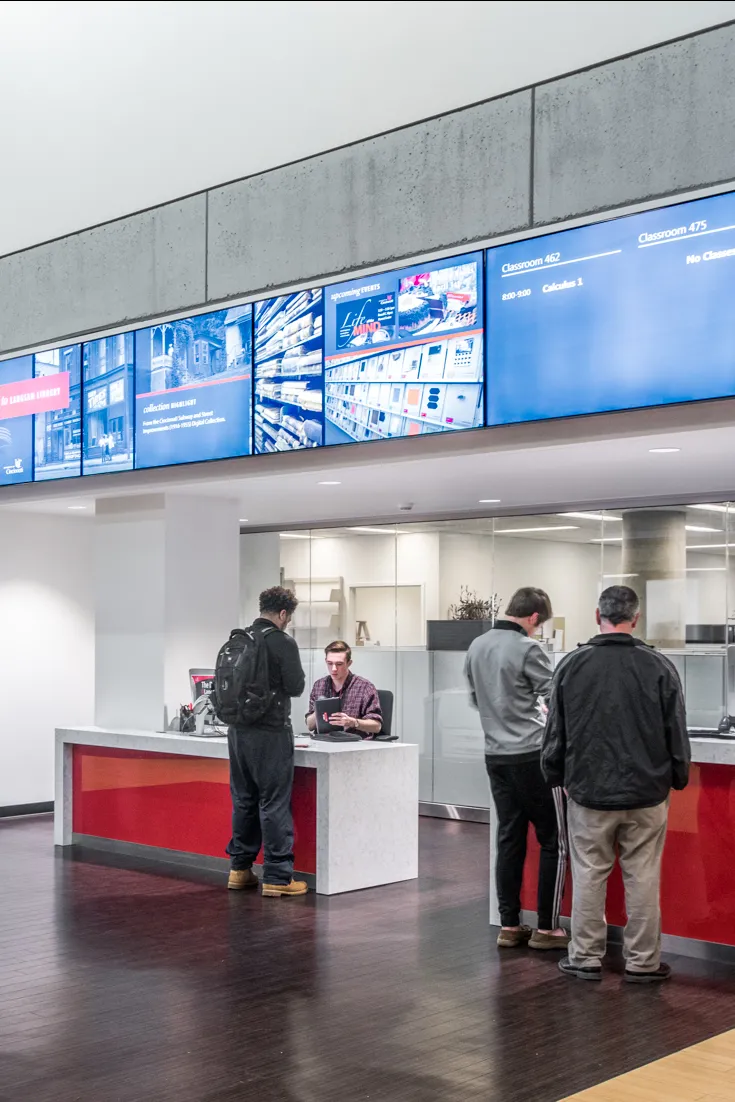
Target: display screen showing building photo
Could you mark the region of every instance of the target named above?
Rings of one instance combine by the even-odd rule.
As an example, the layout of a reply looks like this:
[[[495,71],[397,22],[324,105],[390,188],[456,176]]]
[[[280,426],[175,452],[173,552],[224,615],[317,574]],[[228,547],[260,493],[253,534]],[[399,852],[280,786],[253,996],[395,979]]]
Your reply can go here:
[[[735,395],[735,328],[730,320],[735,293],[735,194],[724,194],[493,248],[487,252],[487,423],[500,424]]]
[[[117,470],[130,470],[133,466],[133,434],[134,414],[133,397],[134,375],[134,334],[130,332],[88,342],[83,345],[83,475],[106,473]]]
[[[248,455],[251,450],[252,310],[250,304],[159,324],[136,332],[136,396],[135,467],[144,468]]]
[[[304,449],[322,445],[324,432],[323,403],[323,297],[321,288],[270,299],[256,303],[254,309],[255,453]]]
[[[474,253],[404,268],[327,287],[325,293],[325,443],[332,444],[479,427],[483,422],[483,318],[482,253]]]
[[[58,405],[35,414],[34,439],[34,480],[38,481],[79,476],[81,471],[82,435],[81,410],[81,344],[37,352],[34,357],[34,377],[36,381],[44,380],[43,389],[48,390],[58,389]]]
[[[33,460],[33,413],[38,410],[52,408],[48,403],[58,402],[58,396],[48,397],[43,392],[47,387],[33,379],[33,355],[27,355],[0,362],[0,485],[9,485],[31,481]]]

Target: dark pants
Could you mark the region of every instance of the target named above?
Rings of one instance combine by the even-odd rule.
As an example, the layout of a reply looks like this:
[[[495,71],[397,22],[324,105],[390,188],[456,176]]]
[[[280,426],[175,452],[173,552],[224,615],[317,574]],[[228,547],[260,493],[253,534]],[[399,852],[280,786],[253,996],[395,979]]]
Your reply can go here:
[[[548,786],[543,776],[539,759],[521,763],[498,764],[496,759],[485,760],[498,820],[496,860],[496,886],[502,926],[517,926],[520,921],[522,883],[529,823],[533,823],[540,848],[540,856],[537,903],[539,929],[550,930],[557,928],[566,875],[567,850],[563,789]]]
[[[263,882],[274,884],[290,883],[293,873],[293,824],[291,807],[294,761],[294,744],[290,727],[277,731],[231,728],[228,732],[230,767],[230,784],[233,808],[231,840],[226,848],[233,870],[246,870],[251,868],[263,843],[264,853]]]

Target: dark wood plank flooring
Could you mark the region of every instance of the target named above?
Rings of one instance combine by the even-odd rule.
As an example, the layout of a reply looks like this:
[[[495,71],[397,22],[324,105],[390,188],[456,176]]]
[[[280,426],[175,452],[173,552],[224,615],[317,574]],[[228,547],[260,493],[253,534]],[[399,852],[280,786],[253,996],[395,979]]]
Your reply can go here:
[[[487,827],[422,819],[420,881],[328,899],[263,900],[259,895],[227,893],[216,874],[159,874],[127,860],[54,853],[50,817],[0,821],[0,1102],[334,1102],[369,1099],[373,1102],[550,1102],[735,1026],[735,969],[678,959],[676,982],[654,989],[626,986],[612,973],[598,986],[567,979],[556,970],[557,956],[497,950],[487,917]]]

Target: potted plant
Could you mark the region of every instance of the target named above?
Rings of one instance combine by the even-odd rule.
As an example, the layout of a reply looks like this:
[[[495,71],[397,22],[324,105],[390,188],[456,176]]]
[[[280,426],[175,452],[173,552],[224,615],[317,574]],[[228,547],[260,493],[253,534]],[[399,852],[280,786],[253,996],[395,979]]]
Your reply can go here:
[[[500,611],[501,599],[497,593],[492,593],[488,599],[480,597],[466,586],[461,586],[459,600],[448,608],[448,618],[444,620],[431,620],[427,622],[427,649],[435,651],[465,651],[474,639],[492,627]]]

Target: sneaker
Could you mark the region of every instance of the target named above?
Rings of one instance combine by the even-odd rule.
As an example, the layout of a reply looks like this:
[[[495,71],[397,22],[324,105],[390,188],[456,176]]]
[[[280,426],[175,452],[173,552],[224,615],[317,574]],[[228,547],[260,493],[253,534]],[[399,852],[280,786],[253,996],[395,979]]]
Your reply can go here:
[[[637,972],[626,969],[624,975],[625,981],[629,983],[642,984],[647,984],[664,982],[670,979],[672,974],[671,966],[663,962],[656,970],[647,972]]]
[[[504,929],[502,927],[496,942],[499,947],[518,947],[529,942],[532,935],[532,931],[530,927],[523,925],[514,930]]]
[[[529,948],[537,951],[556,950],[562,950],[568,948],[570,940],[570,936],[566,931],[559,933],[543,933],[537,930],[533,932],[529,942]]]
[[[262,887],[262,895],[265,897],[290,896],[299,896],[308,893],[308,886],[306,882],[291,879],[290,883],[282,884],[268,884],[264,883]]]
[[[251,869],[246,870],[231,870],[229,875],[227,888],[230,890],[242,890],[256,888],[259,883],[258,877],[253,873]]]
[[[602,971],[601,967],[588,966],[582,967],[573,966],[568,956],[564,956],[558,963],[559,970],[566,975],[573,976],[582,980],[597,982],[601,981],[602,977]]]

